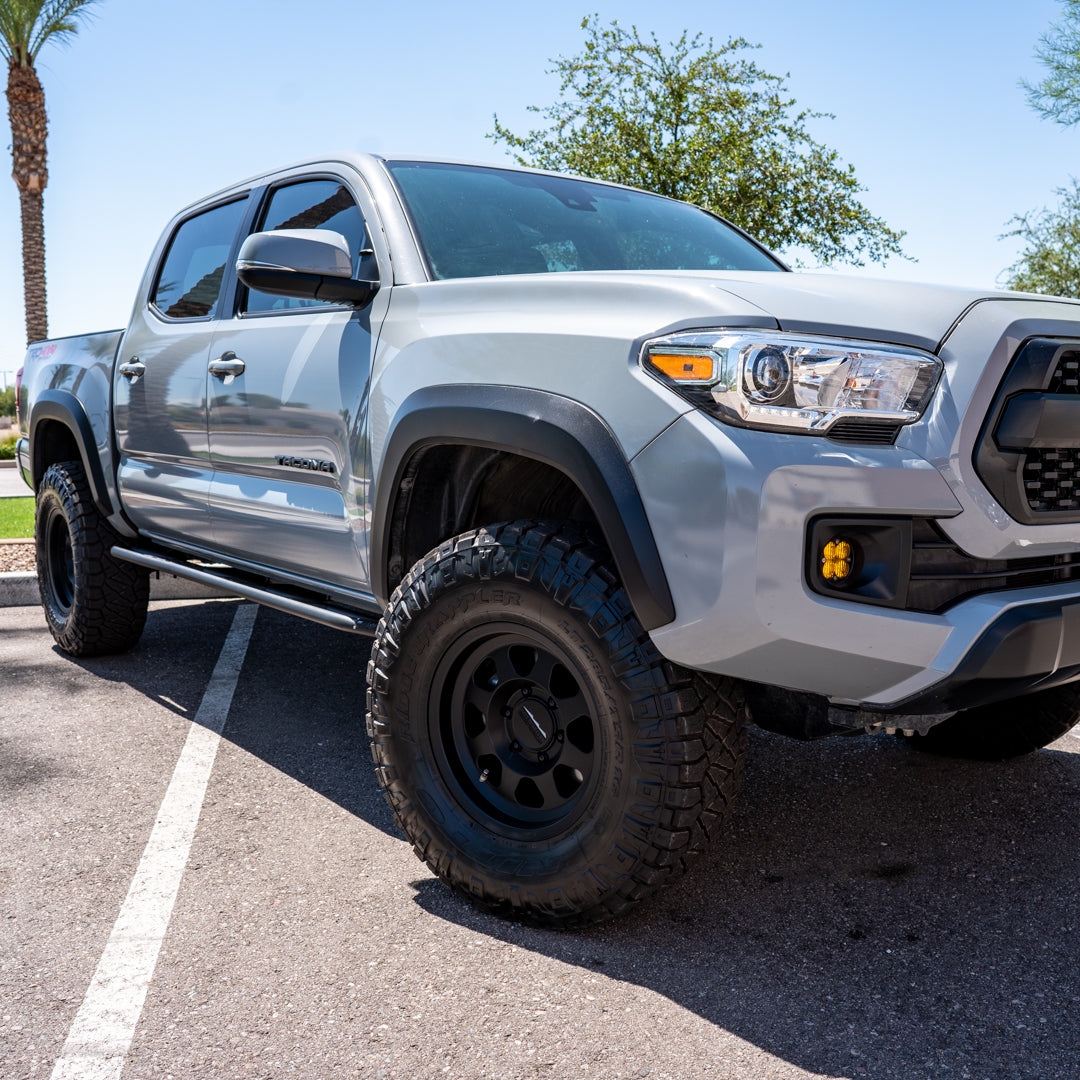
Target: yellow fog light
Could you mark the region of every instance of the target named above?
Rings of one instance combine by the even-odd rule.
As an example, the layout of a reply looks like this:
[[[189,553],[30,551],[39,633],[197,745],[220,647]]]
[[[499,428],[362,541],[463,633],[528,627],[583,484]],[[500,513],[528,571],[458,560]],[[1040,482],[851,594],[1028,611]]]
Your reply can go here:
[[[824,579],[837,584],[842,584],[852,573],[854,552],[852,544],[847,540],[836,538],[829,541],[823,548],[821,562],[821,571]]]

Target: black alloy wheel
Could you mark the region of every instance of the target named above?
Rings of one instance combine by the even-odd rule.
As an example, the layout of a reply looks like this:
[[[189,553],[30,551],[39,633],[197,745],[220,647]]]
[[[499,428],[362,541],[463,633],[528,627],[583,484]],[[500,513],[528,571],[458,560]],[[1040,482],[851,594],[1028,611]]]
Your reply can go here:
[[[511,623],[483,626],[461,636],[437,667],[431,697],[432,740],[443,773],[460,788],[463,804],[481,823],[497,831],[543,831],[565,826],[579,809],[598,774],[597,703],[589,700],[582,685],[586,680],[571,657],[545,636]]]

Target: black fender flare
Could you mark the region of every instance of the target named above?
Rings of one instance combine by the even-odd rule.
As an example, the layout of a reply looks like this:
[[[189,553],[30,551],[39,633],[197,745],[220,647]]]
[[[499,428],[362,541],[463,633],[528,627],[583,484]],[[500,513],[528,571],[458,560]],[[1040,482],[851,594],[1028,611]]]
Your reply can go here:
[[[505,451],[545,463],[565,474],[577,484],[599,522],[621,580],[640,623],[648,631],[671,621],[676,617],[673,599],[642,500],[617,440],[600,415],[581,403],[553,393],[526,388],[462,384],[425,387],[408,396],[394,416],[374,492],[371,573],[374,594],[384,605],[389,595],[390,524],[398,489],[410,459],[418,451],[439,444],[467,445]]]
[[[97,450],[97,444],[91,422],[81,401],[68,390],[45,390],[37,397],[32,408],[29,423],[29,451],[31,475],[35,489],[45,470],[44,451],[37,438],[39,427],[43,421],[57,421],[69,431],[75,442],[85,469],[93,501],[104,517],[108,518],[117,512],[111,499],[107,482]]]

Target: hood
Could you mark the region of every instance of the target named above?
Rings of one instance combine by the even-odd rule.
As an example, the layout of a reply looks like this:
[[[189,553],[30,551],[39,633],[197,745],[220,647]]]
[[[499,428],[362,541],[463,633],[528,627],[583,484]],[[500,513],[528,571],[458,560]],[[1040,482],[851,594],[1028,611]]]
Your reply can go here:
[[[783,330],[853,337],[915,346],[934,352],[964,312],[980,300],[997,297],[1016,298],[1018,294],[950,286],[941,286],[830,274],[793,272],[715,275],[724,279],[718,286],[772,315]]]

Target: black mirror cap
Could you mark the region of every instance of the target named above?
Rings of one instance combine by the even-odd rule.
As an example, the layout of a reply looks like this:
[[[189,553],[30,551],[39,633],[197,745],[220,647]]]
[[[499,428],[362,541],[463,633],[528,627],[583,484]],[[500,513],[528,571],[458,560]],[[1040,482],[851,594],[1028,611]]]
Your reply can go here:
[[[304,299],[310,299],[339,304],[344,304],[360,309],[367,307],[372,301],[379,287],[379,282],[366,280],[332,277],[263,266],[243,266],[237,265],[237,276],[241,282],[250,289],[275,295]]]

